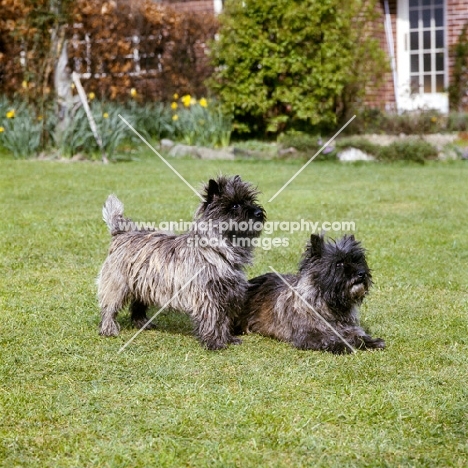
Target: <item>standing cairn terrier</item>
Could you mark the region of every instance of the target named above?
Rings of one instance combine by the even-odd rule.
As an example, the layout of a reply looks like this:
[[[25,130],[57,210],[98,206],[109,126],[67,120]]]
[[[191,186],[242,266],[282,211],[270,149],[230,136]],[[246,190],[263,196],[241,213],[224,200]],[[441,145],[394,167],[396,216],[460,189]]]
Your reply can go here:
[[[131,321],[136,328],[150,327],[146,313],[148,306],[162,306],[170,302],[171,309],[183,311],[191,317],[194,325],[194,333],[207,349],[216,350],[224,348],[230,343],[237,344],[242,342],[232,334],[234,324],[242,309],[248,284],[244,269],[252,260],[254,239],[260,236],[265,218],[264,208],[257,203],[258,191],[238,176],[230,177],[220,176],[215,180],[211,179],[204,189],[203,200],[199,207],[189,231],[179,235],[160,231],[127,229],[130,221],[123,217],[123,204],[113,195],[109,196],[103,208],[103,216],[112,236],[109,254],[103,265],[98,278],[98,295],[101,312],[100,335],[115,336],[120,332],[116,318],[117,314],[126,304],[130,305]],[[185,286],[184,291],[178,293]]]
[[[298,274],[281,275],[283,279],[301,296],[302,300],[284,282],[276,273],[269,273],[250,280],[245,309],[245,315],[240,319],[243,332],[254,332],[293,344],[297,348],[305,350],[325,350],[336,354],[349,352],[353,349],[345,343],[343,339],[355,349],[381,349],[385,347],[385,343],[382,339],[370,337],[359,324],[358,307],[362,302],[372,283],[370,271],[365,258],[365,251],[352,235],[345,235],[341,240],[325,242],[322,236],[312,235],[301,260]],[[336,333],[328,326],[323,319],[334,329]],[[314,309],[309,308],[304,301]]]

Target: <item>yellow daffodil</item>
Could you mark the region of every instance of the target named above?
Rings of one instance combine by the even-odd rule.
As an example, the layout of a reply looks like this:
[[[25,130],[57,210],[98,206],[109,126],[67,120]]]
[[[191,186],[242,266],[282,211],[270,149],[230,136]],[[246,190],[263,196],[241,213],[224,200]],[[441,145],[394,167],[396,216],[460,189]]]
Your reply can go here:
[[[0,127],[0,133],[4,132],[4,127]]]
[[[176,114],[172,116],[172,120],[175,121],[179,120],[178,119],[178,115]]]
[[[208,104],[207,100],[205,98],[201,98],[199,102],[200,106],[206,108]]]
[[[178,100],[179,96],[176,92],[173,96],[174,101],[175,100]]]
[[[23,88],[27,89],[28,87],[28,83],[25,79],[22,83],[22,88]]]
[[[196,99],[192,97],[190,100],[190,105],[194,105],[198,102],[197,101]]]
[[[183,104],[185,107],[189,107],[191,103],[191,99],[192,99],[190,95],[184,95],[181,99]]]
[[[16,110],[12,109],[10,110],[6,113],[6,117],[9,119],[10,119],[15,117],[15,111]]]
[[[43,119],[43,118],[40,114],[37,118],[38,121],[42,121]]]
[[[135,88],[131,88],[130,93],[131,96],[134,97],[137,95],[137,90]]]
[[[109,116],[110,115],[106,112],[104,113],[103,114],[103,118],[107,119]]]
[[[88,96],[90,100],[96,99],[95,98],[95,94],[94,92],[90,92]]]
[[[179,107],[178,106],[176,102],[172,102],[171,107],[174,111],[175,110]]]

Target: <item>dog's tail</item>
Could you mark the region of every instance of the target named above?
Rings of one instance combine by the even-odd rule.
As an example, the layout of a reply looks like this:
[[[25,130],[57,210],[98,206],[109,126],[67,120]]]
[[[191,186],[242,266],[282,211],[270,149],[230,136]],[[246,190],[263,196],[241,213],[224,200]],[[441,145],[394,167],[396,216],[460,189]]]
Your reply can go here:
[[[119,234],[128,230],[127,223],[131,221],[123,217],[124,207],[123,203],[113,194],[107,198],[102,210],[103,219],[106,223],[112,236]]]

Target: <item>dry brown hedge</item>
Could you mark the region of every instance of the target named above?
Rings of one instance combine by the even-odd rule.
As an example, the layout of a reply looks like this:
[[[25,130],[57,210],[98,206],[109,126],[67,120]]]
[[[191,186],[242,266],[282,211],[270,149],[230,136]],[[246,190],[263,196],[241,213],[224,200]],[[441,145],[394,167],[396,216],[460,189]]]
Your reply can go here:
[[[67,13],[67,23],[61,30],[68,41],[69,69],[91,76],[81,81],[88,92],[94,92],[97,97],[124,100],[128,98],[133,87],[134,98],[142,100],[171,100],[174,93],[201,96],[206,94],[204,82],[212,71],[207,54],[207,43],[214,38],[218,26],[215,17],[211,14],[179,12],[150,0],[116,1],[101,2],[94,0],[79,0],[70,3],[70,9]],[[48,1],[39,2],[30,0],[0,0],[1,17],[0,22],[0,93],[15,94],[43,95],[53,92],[53,77],[48,63],[53,63],[53,46],[49,32],[57,23],[57,18],[47,18]],[[25,67],[20,62],[20,51],[25,49],[27,60]],[[140,57],[138,70],[132,57],[136,52]],[[41,5],[44,20],[37,21]]]

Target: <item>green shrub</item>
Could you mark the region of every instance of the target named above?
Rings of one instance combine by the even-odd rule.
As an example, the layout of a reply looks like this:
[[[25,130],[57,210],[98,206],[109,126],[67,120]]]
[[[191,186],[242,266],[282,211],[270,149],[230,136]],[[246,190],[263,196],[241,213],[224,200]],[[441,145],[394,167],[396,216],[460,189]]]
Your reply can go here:
[[[226,3],[224,12],[220,17],[221,27],[219,40],[212,44],[212,57],[217,70],[208,84],[219,96],[226,107],[234,116],[234,129],[238,132],[262,133],[267,132],[280,133],[290,128],[301,129],[334,127],[337,119],[347,113],[349,106],[364,93],[366,85],[371,81],[375,82],[387,68],[387,59],[373,35],[365,33],[375,13],[375,0],[352,0],[344,3],[338,0],[247,0],[243,1],[231,0]]]
[[[14,158],[30,157],[36,155],[40,149],[42,136],[43,124],[33,112],[29,110],[25,104],[15,103],[10,106],[3,106],[3,113],[0,117],[0,144],[5,148],[12,153]]]
[[[447,124],[447,131],[459,131],[466,132],[468,129],[468,112],[452,112],[448,115]]]
[[[427,160],[436,159],[438,154],[436,147],[422,140],[406,140],[395,142],[387,146],[380,146],[378,151],[377,158],[382,161],[411,161],[423,163]]]
[[[296,157],[307,157],[309,158],[315,155],[321,148],[326,141],[319,136],[314,136],[309,134],[297,132],[283,134],[277,139],[283,149],[286,149],[292,147],[299,153]],[[333,145],[324,149],[320,154],[315,157],[315,160],[319,161],[330,160],[336,160],[336,152]]]
[[[70,117],[68,125],[64,128],[63,132],[57,132],[55,126],[52,130],[52,134],[54,139],[55,147],[58,148],[61,155],[66,157],[70,157],[80,152],[88,152],[95,151],[97,145],[92,132],[85,112],[83,107],[79,107]]]
[[[319,143],[319,137],[310,135],[304,133],[294,132],[292,133],[286,133],[282,135],[278,138],[278,141],[284,149],[285,148],[292,147],[301,152],[309,152],[313,151],[316,152],[320,148]]]
[[[172,122],[173,128],[173,137],[177,140],[189,145],[193,145],[215,147],[221,147],[228,146],[230,140],[232,125],[232,118],[224,112],[219,104],[213,101],[208,101],[203,98],[198,102],[189,96],[185,96],[180,99],[185,101],[186,105],[182,104],[178,104],[178,108],[173,110]]]
[[[95,103],[92,109],[100,137],[101,137],[103,150],[109,158],[113,157],[117,148],[124,140],[129,139],[140,142],[140,140],[119,116],[120,113],[131,126],[135,127],[135,122],[132,115],[125,111],[120,105],[113,103]],[[98,149],[96,143],[96,150]]]
[[[126,139],[132,139],[140,141],[123,121],[120,119],[119,114],[123,116],[133,127],[136,123],[122,105],[106,102],[102,103],[93,101],[90,106],[102,144],[103,151],[109,158],[113,157],[119,145]],[[69,124],[61,134],[54,132],[55,144],[59,149],[62,155],[69,157],[80,152],[87,154],[99,153],[101,151],[92,131],[90,125],[87,115],[83,107],[79,107],[70,118]]]
[[[133,101],[127,106],[127,110],[126,114],[130,114],[135,124],[137,131],[142,134],[145,138],[159,140],[166,137],[168,138],[172,138],[174,134],[174,128],[172,120],[172,114],[169,108],[161,102],[141,104]]]
[[[328,150],[321,153],[316,159],[319,160],[335,160],[339,152],[352,147],[360,150],[370,155],[374,156],[377,160],[389,162],[396,161],[413,161],[422,163],[427,160],[434,159],[438,156],[436,147],[421,139],[407,139],[395,142],[387,146],[375,144],[364,138],[360,137],[350,137],[338,139],[332,144],[337,146],[333,151]],[[325,141],[313,136],[305,134],[285,134],[279,138],[282,148],[294,147],[299,153],[299,157],[311,157],[320,149]]]
[[[374,156],[377,157],[379,153],[381,146],[375,144],[364,138],[356,137],[352,137],[350,138],[344,138],[336,141],[336,145],[338,150],[343,150],[349,148],[355,148]]]
[[[468,23],[466,23],[459,36],[457,43],[453,46],[452,53],[454,61],[452,82],[449,88],[449,98],[450,106],[452,109],[460,111],[468,107]]]
[[[416,111],[399,113],[387,113],[375,108],[363,108],[356,112],[356,117],[351,126],[344,131],[360,134],[383,133],[396,135],[403,134],[409,135],[414,134],[418,135],[432,133],[439,133],[447,130],[447,117],[443,115],[438,111],[434,109],[423,109]]]
[[[385,146],[375,144],[364,138],[355,137],[353,138],[345,138],[337,142],[337,148],[341,150],[352,147],[365,152],[375,157],[377,160],[390,162],[395,161],[413,161],[422,163],[427,160],[434,159],[438,156],[437,148],[431,144],[421,139],[406,139],[394,142]]]
[[[119,114],[139,133],[147,140],[159,140],[166,137],[188,144],[216,147],[228,146],[230,140],[232,120],[216,101],[203,99],[197,101],[187,95],[171,106],[160,103],[149,103],[141,105],[135,102],[125,105],[114,102],[101,102],[94,100],[89,103],[102,144],[103,152],[110,158],[114,157],[117,150],[126,141],[132,146],[138,146],[142,144],[140,139],[119,116]],[[43,114],[38,117],[26,101],[11,102],[3,96],[0,100],[0,147],[12,153],[15,158],[31,156],[48,147],[57,149],[59,154],[65,157],[71,157],[79,152],[88,155],[95,155],[101,152],[90,125],[86,112],[79,102],[73,110],[66,125],[58,125],[58,118],[52,107],[42,109]]]

